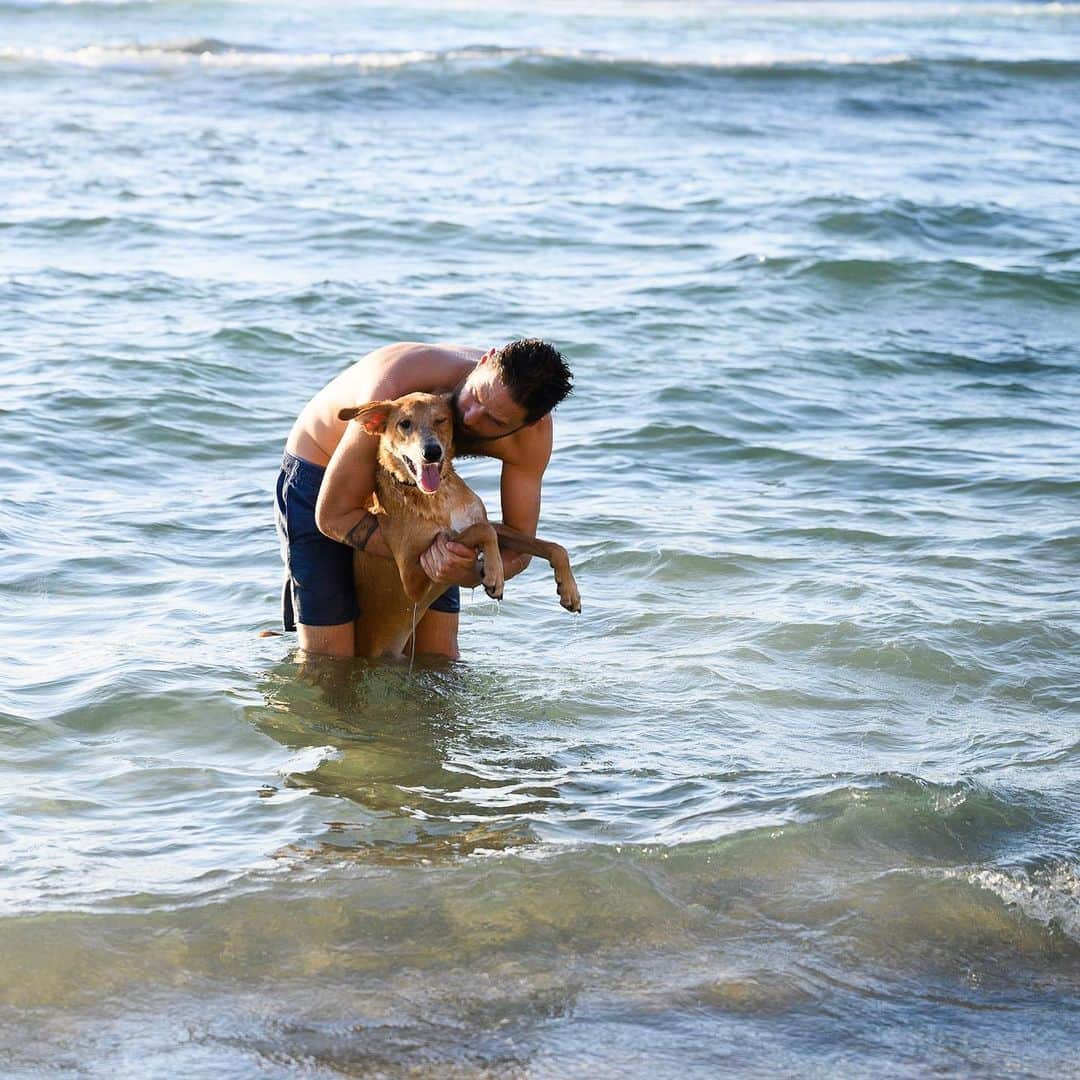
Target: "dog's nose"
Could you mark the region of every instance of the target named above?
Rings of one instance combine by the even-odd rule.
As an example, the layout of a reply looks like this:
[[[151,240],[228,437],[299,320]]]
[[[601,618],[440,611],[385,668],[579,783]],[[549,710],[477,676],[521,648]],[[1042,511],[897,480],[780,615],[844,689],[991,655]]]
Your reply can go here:
[[[443,455],[442,447],[437,443],[429,443],[424,446],[424,461],[427,463],[435,463],[440,461]]]

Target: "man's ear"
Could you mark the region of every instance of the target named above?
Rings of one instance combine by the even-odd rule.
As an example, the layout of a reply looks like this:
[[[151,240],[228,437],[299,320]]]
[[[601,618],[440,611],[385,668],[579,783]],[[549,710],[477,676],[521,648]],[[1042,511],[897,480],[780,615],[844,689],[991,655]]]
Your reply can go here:
[[[383,400],[370,402],[361,406],[346,408],[339,411],[338,416],[340,420],[357,420],[364,428],[367,433],[373,435],[380,435],[384,433],[390,412],[396,407],[396,402]]]

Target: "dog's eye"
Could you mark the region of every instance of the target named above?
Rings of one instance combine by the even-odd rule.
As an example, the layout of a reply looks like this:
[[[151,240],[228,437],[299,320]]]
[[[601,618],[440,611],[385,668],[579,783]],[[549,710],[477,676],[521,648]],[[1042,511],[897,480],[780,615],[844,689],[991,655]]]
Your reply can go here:
[[[436,425],[446,425],[449,421],[449,417],[440,417],[435,420]]]
[[[403,432],[407,432],[411,430],[413,425],[411,421],[407,419],[402,419],[404,420],[399,421],[398,426],[399,430]]]

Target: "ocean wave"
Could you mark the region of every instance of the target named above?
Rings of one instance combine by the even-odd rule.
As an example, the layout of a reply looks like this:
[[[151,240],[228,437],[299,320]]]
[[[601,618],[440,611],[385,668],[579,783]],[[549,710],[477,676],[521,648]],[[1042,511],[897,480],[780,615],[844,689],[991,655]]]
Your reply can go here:
[[[817,873],[831,865],[849,874],[855,867],[870,874],[890,873],[899,867],[928,869],[964,863],[955,873],[968,875],[972,858],[994,858],[1018,838],[1038,827],[1049,811],[1029,795],[993,790],[970,779],[941,784],[910,774],[889,772],[875,775],[824,777],[799,794],[762,791],[758,797],[693,792],[684,784],[670,800],[664,822],[657,831],[670,859],[689,868],[722,864],[744,874],[750,866],[777,876]]]
[[[1059,930],[1075,942],[1080,943],[1080,865],[1070,861],[1062,860],[1032,869],[957,871],[954,875],[996,895],[1009,907],[1019,911],[1028,918],[1049,928]]]
[[[982,205],[971,203],[923,202],[903,197],[883,197],[864,199],[849,197],[807,198],[797,208],[812,215],[816,226],[826,233],[864,240],[869,239],[891,242],[908,240],[945,247],[962,243],[969,247],[981,245],[999,252],[1003,246],[1030,248],[1032,241],[1045,227],[1044,221],[1033,214],[994,203]],[[1054,261],[1069,262],[1067,257]]]
[[[1080,61],[1055,57],[925,56],[902,52],[876,54],[792,52],[746,50],[725,55],[690,57],[617,54],[598,50],[508,47],[478,44],[460,48],[438,49],[295,52],[210,38],[146,44],[92,44],[72,49],[43,46],[8,46],[0,49],[0,61],[12,64],[92,68],[180,69],[185,68],[259,73],[332,72],[362,74],[442,67],[487,70],[567,81],[611,79],[651,83],[720,76],[828,77],[869,68],[907,70],[971,68],[1020,77],[1071,79],[1080,75]]]
[[[348,68],[364,71],[414,66],[443,59],[469,59],[472,54],[483,55],[483,50],[381,52],[377,51],[332,53],[328,52],[290,53],[269,48],[237,45],[215,39],[194,39],[175,43],[112,45],[90,45],[76,49],[44,47],[8,47],[0,49],[0,59],[11,62],[42,63],[97,68],[132,66],[170,68],[191,67],[264,70],[278,72],[301,69]]]
[[[1080,298],[1080,272],[1067,269],[1052,272],[1041,267],[1002,267],[974,257],[960,259],[786,257],[766,259],[762,265],[768,270],[775,270],[792,277],[816,280],[842,288],[889,288],[932,287],[941,295],[973,293],[979,296],[1065,305],[1072,308]]]

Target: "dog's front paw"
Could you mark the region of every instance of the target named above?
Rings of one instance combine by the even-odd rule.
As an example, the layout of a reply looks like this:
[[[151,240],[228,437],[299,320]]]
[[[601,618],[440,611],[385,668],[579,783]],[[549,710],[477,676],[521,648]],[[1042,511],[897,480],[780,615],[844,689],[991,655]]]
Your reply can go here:
[[[561,605],[571,613],[581,613],[581,603],[579,589],[572,573],[568,572],[565,578],[556,577],[556,583]]]
[[[483,585],[486,593],[490,598],[498,601],[502,601],[504,590],[504,576],[499,567],[500,572],[494,572],[484,576]]]

